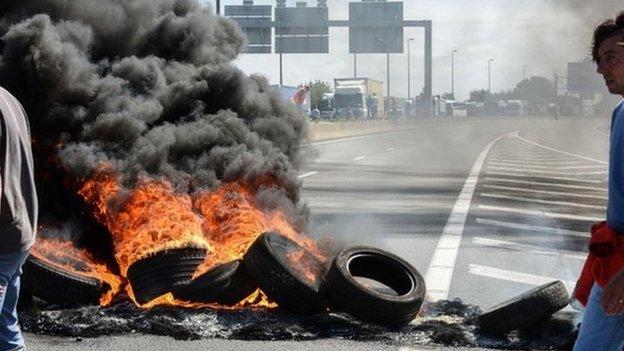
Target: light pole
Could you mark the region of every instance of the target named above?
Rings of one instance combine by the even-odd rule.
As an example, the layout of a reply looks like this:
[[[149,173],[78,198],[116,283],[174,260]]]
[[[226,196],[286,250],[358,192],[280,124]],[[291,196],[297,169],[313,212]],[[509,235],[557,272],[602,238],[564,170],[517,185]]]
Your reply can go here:
[[[378,41],[384,45],[385,45],[386,49],[387,63],[387,97],[389,100],[390,96],[390,47],[390,43],[382,39],[378,38],[377,41]]]
[[[410,99],[411,97],[411,59],[410,46],[411,42],[415,40],[414,38],[408,38],[407,45],[407,98]]]
[[[492,62],[495,60],[491,58],[488,61],[488,92],[491,96],[491,62]]]
[[[451,93],[453,100],[457,100],[455,99],[454,90],[454,54],[458,52],[458,50],[457,49],[453,49],[451,55],[451,80],[452,86]]]
[[[523,65],[523,80],[526,80],[528,65]]]

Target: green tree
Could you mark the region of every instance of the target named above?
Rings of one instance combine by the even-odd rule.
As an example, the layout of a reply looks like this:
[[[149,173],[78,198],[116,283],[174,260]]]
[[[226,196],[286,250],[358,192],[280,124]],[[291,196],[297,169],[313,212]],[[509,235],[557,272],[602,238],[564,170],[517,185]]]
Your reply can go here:
[[[314,108],[314,106],[319,106],[322,98],[323,94],[331,91],[329,83],[319,80],[316,81],[310,84],[310,97],[311,107]]]
[[[479,89],[481,90],[474,90],[470,92],[469,97],[469,101],[474,102],[485,102],[491,100],[491,95],[488,91],[484,89]]]
[[[521,81],[516,87],[513,92],[513,95],[518,99],[527,101],[531,104],[544,104],[554,102],[555,96],[555,91],[554,84],[549,80],[542,77],[534,76],[529,79]]]

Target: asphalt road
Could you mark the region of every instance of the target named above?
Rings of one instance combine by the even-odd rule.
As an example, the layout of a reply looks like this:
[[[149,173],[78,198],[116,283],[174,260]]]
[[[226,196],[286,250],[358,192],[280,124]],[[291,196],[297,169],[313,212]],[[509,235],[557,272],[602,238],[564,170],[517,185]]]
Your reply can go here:
[[[563,280],[570,289],[583,261],[589,224],[604,218],[606,201],[606,165],[608,145],[608,119],[502,118],[448,121],[407,130],[315,143],[305,149],[314,156],[300,171],[303,187],[303,199],[309,204],[311,215],[310,233],[315,236],[330,236],[337,247],[362,244],[380,247],[396,253],[410,262],[426,277],[429,300],[458,298],[486,309],[533,287],[555,279]],[[339,340],[325,340],[317,342],[261,342],[210,340],[179,342],[166,338],[135,335],[77,341],[73,338],[56,338],[27,335],[31,350],[114,349],[151,349],[290,350],[326,349],[331,350],[398,350],[397,346]]]

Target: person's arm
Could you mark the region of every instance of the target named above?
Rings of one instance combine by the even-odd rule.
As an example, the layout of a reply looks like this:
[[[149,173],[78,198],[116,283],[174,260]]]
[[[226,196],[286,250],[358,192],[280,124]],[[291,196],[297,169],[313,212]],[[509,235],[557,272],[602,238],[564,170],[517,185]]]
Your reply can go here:
[[[611,315],[615,315],[624,314],[624,268],[611,279],[604,289],[601,302],[606,314]]]

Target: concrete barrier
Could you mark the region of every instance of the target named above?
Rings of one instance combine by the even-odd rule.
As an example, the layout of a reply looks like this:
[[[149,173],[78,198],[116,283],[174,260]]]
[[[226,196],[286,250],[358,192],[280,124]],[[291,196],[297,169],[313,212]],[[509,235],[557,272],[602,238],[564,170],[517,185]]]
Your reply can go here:
[[[444,117],[440,118],[413,119],[407,120],[383,120],[361,121],[322,122],[310,122],[311,135],[310,136],[312,141],[317,141],[335,139],[353,136],[392,131],[396,130],[413,128],[430,124],[430,125],[437,124],[441,122],[449,122],[454,119]]]

